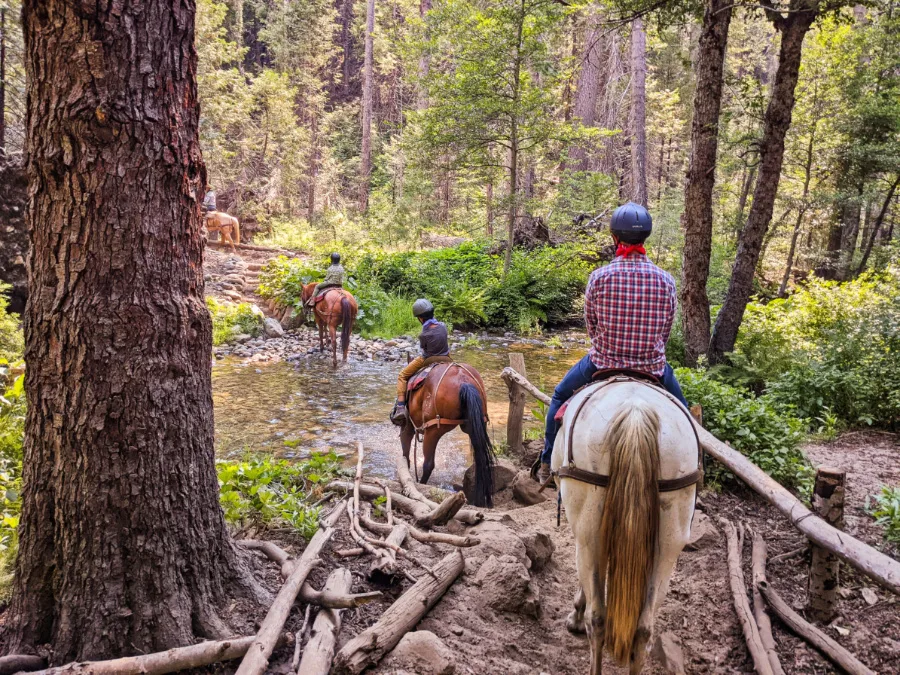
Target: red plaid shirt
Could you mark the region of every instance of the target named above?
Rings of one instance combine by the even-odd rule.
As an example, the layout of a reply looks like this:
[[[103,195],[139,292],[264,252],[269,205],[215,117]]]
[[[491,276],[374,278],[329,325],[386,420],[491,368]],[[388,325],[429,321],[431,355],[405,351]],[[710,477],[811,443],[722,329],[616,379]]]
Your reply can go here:
[[[677,299],[675,282],[671,275],[650,262],[645,255],[635,253],[625,257],[617,257],[608,265],[594,271],[589,279],[586,291],[585,314],[587,329],[592,342],[590,353],[591,360],[600,369],[626,368],[661,376],[666,365],[665,348],[674,320]]]

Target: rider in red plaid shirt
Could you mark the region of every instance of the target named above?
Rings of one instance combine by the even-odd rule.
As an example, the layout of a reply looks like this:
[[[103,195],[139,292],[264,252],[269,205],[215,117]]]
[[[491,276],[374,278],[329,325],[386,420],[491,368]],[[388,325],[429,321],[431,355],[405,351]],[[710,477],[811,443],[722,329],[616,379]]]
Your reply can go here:
[[[670,274],[656,266],[647,258],[643,244],[652,231],[652,220],[649,213],[640,205],[629,203],[614,211],[610,228],[617,246],[616,256],[610,264],[594,271],[588,281],[585,298],[585,319],[592,346],[588,354],[571,369],[555,389],[547,415],[545,434],[545,448],[542,454],[539,478],[543,483],[550,473],[550,460],[557,431],[556,412],[579,389],[592,381],[593,375],[599,370],[626,369],[651,374],[658,378],[666,389],[687,407],[682,391],[665,356],[665,346],[670,334],[675,314],[677,298],[675,282]]]

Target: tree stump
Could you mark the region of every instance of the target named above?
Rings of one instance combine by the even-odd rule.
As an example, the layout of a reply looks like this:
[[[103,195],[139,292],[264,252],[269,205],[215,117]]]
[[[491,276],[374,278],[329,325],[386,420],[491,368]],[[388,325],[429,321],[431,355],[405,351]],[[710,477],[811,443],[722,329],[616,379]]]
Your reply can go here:
[[[509,402],[507,428],[507,447],[512,454],[517,455],[524,453],[523,440],[523,421],[526,398],[526,394],[520,387],[508,382],[509,394]],[[526,374],[524,357],[523,353],[509,353],[510,367],[525,378]]]
[[[840,560],[833,552],[813,544],[812,549],[808,588],[808,608],[815,619],[823,623],[831,620],[834,615],[834,608],[839,586],[839,572]],[[834,468],[820,467],[817,472],[812,501],[813,510],[828,524],[838,529],[843,529],[843,515],[845,488],[845,472]]]

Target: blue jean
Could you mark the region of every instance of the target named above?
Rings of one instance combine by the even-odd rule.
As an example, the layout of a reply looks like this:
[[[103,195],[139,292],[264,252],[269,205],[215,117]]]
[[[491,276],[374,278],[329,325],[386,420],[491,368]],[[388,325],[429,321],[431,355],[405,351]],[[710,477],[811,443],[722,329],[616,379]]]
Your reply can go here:
[[[549,463],[558,429],[558,425],[555,419],[556,414],[561,406],[574,395],[575,391],[590,383],[594,374],[598,369],[591,360],[589,355],[585,355],[582,359],[571,368],[555,389],[547,413],[545,431],[545,447],[541,456],[541,462]],[[689,407],[678,382],[670,365],[666,364],[663,374],[660,379],[665,389],[687,407]]]

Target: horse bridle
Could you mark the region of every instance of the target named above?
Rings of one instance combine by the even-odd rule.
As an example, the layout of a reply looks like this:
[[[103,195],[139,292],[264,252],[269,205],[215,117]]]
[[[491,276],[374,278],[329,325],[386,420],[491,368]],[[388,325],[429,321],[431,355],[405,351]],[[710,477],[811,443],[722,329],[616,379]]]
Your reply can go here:
[[[567,465],[561,466],[556,474],[560,479],[568,478],[600,487],[609,487],[610,476],[579,469],[575,466],[573,448],[573,431],[579,415],[587,402],[593,395],[611,384],[627,382],[634,382],[651,387],[668,398],[675,403],[676,407],[684,413],[694,434],[697,445],[698,457],[698,468],[692,472],[674,479],[659,479],[658,483],[658,492],[673,492],[694,485],[701,481],[703,476],[702,463],[702,448],[694,421],[689,412],[672,394],[657,386],[636,378],[620,375],[604,380],[598,384],[581,399],[575,411],[566,434],[567,454]]]

